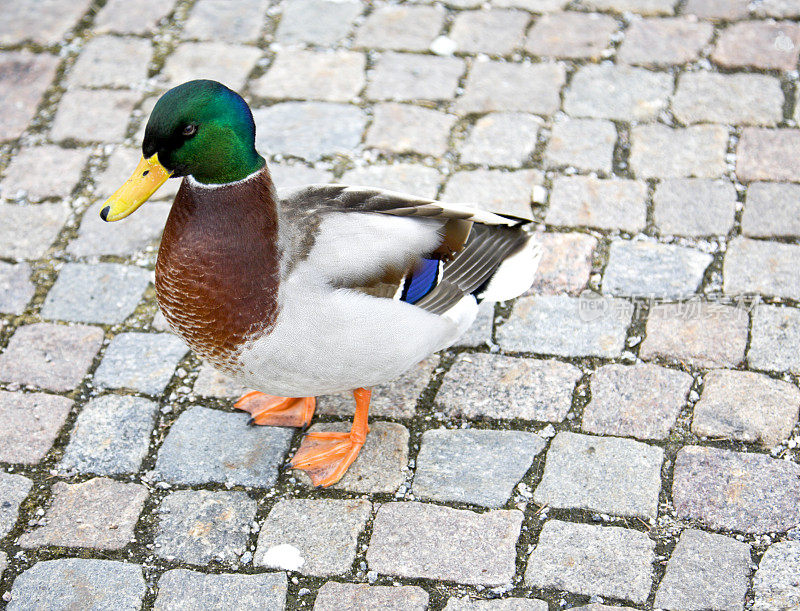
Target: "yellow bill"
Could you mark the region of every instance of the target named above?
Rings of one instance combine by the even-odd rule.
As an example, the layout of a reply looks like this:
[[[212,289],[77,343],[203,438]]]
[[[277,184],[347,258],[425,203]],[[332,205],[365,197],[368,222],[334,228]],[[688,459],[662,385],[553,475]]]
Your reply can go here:
[[[156,153],[149,158],[142,157],[131,177],[105,202],[100,214],[102,220],[110,222],[125,218],[137,209],[171,176],[171,172],[162,166]]]

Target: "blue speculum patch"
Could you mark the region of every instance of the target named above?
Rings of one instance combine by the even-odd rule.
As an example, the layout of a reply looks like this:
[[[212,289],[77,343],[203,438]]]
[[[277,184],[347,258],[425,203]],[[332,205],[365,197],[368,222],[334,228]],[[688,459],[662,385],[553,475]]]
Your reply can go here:
[[[401,300],[412,304],[417,302],[430,292],[437,285],[441,261],[438,259],[423,259],[420,264],[406,281]]]

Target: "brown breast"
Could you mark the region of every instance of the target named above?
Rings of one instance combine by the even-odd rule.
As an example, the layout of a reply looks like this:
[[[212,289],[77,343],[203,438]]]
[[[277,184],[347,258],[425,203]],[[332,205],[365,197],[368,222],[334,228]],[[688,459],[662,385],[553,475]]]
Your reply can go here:
[[[266,166],[262,171],[245,181],[217,188],[203,188],[184,180],[175,199],[164,230],[156,266],[156,289],[159,304],[168,322],[196,352],[216,365],[230,370],[235,368],[235,355],[248,337],[268,333],[277,315],[277,297],[279,278],[279,254],[277,246],[277,214],[274,189]]]

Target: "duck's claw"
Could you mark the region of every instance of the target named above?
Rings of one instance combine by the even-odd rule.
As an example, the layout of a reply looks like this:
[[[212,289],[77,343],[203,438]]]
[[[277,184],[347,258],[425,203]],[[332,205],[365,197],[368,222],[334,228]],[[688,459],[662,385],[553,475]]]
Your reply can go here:
[[[339,481],[356,458],[364,442],[355,440],[353,433],[327,432],[311,432],[305,436],[298,450],[291,461],[291,467],[305,471],[311,479],[314,486],[325,487],[332,485]]]
[[[269,395],[254,390],[244,395],[234,404],[235,408],[245,411],[251,414],[250,424],[289,427],[305,427],[309,425],[313,416],[315,408],[315,397],[288,398]]]

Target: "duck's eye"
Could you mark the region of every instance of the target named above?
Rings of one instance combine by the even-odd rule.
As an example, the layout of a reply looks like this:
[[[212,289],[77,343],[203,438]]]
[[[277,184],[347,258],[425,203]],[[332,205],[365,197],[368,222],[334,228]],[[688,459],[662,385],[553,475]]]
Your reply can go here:
[[[182,133],[182,135],[187,137],[191,137],[197,133],[197,125],[195,124],[188,124],[183,128]]]

